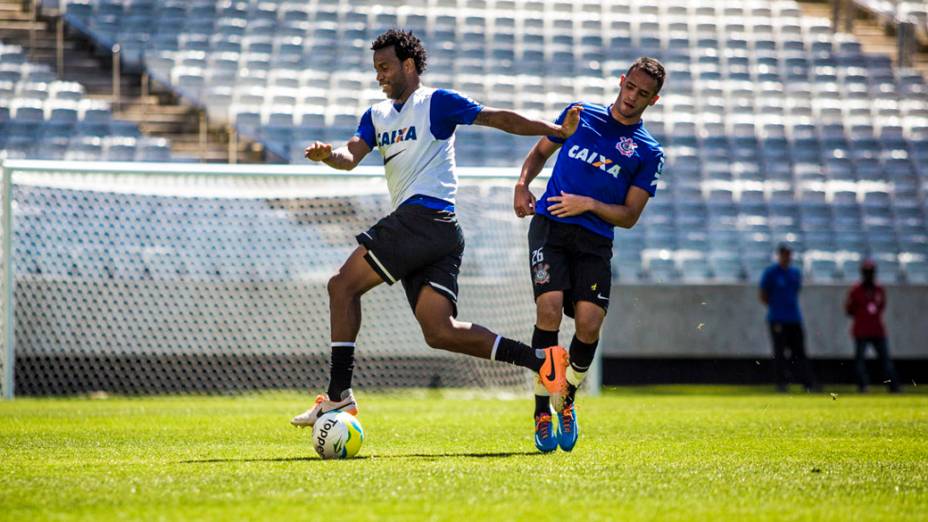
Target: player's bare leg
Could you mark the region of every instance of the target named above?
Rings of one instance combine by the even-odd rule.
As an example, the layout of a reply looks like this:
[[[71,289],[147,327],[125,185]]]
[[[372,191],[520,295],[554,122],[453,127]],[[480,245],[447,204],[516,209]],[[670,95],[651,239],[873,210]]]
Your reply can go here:
[[[491,359],[493,345],[497,336],[486,328],[475,324],[456,320],[453,316],[453,305],[447,298],[429,286],[423,286],[416,304],[415,315],[420,325],[427,344],[431,347],[441,349],[485,359]]]
[[[330,307],[331,347],[332,351],[330,381],[328,392],[317,396],[313,407],[292,419],[291,424],[301,427],[312,426],[319,416],[329,411],[339,409],[357,415],[358,408],[350,387],[354,363],[355,342],[361,323],[361,296],[384,281],[370,266],[364,257],[367,253],[366,247],[360,246],[355,249],[336,274],[329,280],[327,285]]]
[[[575,317],[576,335],[583,343],[593,343],[598,341],[600,330],[606,314],[605,310],[599,306],[591,302],[585,301],[578,301],[575,305]]]
[[[563,291],[551,291],[540,295],[536,301],[536,326],[544,330],[551,331],[558,331],[562,318],[563,303],[564,295]]]
[[[374,271],[364,257],[367,253],[367,249],[360,245],[352,253],[339,270],[328,282],[327,288],[329,296],[331,342],[355,342],[361,323],[361,296],[365,293],[383,282],[379,274]]]
[[[568,365],[565,350],[559,347],[549,348],[545,350],[535,350],[517,341],[500,336],[480,325],[456,320],[453,316],[454,308],[449,299],[429,286],[422,286],[415,309],[415,315],[421,327],[427,344],[431,347],[482,358],[502,361],[528,368],[539,373],[549,392],[556,394],[566,394],[566,378],[562,382],[560,372],[566,370]]]

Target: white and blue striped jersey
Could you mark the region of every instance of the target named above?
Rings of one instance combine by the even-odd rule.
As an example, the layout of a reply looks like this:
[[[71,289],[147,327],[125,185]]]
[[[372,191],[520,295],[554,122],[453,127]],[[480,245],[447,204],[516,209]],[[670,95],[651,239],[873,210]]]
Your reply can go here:
[[[454,130],[458,124],[471,124],[483,107],[476,102],[454,91],[420,87],[402,104],[396,104],[391,100],[385,100],[372,106],[362,117],[355,135],[364,140],[371,149],[377,148],[384,160],[385,173],[393,207],[396,208],[414,196],[420,195],[454,204],[458,181],[455,173]]]

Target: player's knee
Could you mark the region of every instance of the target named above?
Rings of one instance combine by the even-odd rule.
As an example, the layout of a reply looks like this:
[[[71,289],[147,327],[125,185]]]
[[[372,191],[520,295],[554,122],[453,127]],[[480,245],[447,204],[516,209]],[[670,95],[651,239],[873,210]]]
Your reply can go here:
[[[330,298],[349,298],[353,296],[352,289],[347,277],[346,277],[340,272],[333,276],[328,280],[327,287],[328,294]]]
[[[429,347],[437,349],[448,349],[452,347],[455,338],[454,333],[454,329],[450,321],[443,321],[439,322],[427,323],[421,325],[425,341]]]
[[[339,273],[329,279],[327,283],[327,291],[330,298],[340,296],[342,292],[342,286]]]
[[[602,319],[599,315],[583,316],[578,315],[575,320],[576,335],[581,342],[590,343],[595,341],[599,338],[599,334],[602,323]]]
[[[454,348],[452,346],[454,338],[449,330],[439,329],[424,331],[425,340],[428,346],[435,349],[445,349]]]
[[[543,327],[547,326],[549,329],[558,327],[562,318],[562,298],[545,298],[545,296],[541,296],[536,303],[536,308],[537,322],[538,326]]]

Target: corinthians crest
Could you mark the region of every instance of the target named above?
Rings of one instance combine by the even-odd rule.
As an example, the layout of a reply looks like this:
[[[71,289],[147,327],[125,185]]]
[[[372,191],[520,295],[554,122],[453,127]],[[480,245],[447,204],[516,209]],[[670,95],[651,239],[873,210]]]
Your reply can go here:
[[[550,265],[546,263],[539,263],[534,265],[532,270],[533,274],[534,283],[537,285],[542,285],[548,283],[550,280],[550,272],[549,274]]]
[[[621,137],[619,141],[616,145],[616,149],[625,157],[630,157],[634,154],[637,147],[637,143],[631,138],[626,136],[627,137]]]

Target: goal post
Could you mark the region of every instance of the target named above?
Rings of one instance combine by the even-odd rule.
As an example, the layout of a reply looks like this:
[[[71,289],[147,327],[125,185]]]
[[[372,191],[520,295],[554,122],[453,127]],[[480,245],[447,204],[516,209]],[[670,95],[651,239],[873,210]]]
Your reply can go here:
[[[25,395],[58,395],[100,390],[129,394],[187,392],[224,393],[241,390],[322,388],[328,377],[328,279],[356,245],[354,237],[391,211],[382,167],[361,167],[346,173],[319,166],[80,162],[7,160],[2,163],[2,286],[2,396]],[[459,282],[459,317],[528,343],[535,320],[526,238],[529,221],[512,215],[512,190],[517,170],[501,168],[459,168],[458,214],[467,244]],[[531,377],[524,369],[427,348],[401,288],[381,285],[362,299],[364,318],[358,342],[356,384],[372,388],[468,386],[531,389]],[[572,321],[563,322],[562,345],[574,334]],[[600,375],[590,375],[587,384],[599,388]]]
[[[0,390],[4,399],[12,399],[14,395],[14,352],[15,348],[14,325],[14,271],[12,249],[13,242],[12,227],[13,222],[12,201],[12,171],[7,169],[4,164],[4,160],[0,157],[0,170],[2,170],[0,193],[0,202],[2,206],[0,218],[0,248],[2,248],[2,267],[0,267],[0,285],[3,289],[0,293],[0,321],[3,325],[0,329],[0,339],[3,343],[2,356],[0,360],[0,369],[2,373],[0,379]]]

